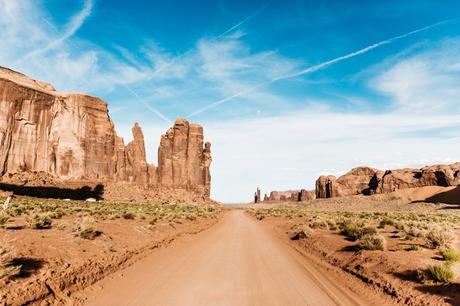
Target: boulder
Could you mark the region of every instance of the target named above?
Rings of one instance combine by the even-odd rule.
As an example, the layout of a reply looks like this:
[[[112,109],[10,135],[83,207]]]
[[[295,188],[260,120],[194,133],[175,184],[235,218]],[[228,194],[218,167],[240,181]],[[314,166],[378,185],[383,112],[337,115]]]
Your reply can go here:
[[[316,198],[328,198],[340,196],[342,194],[340,194],[338,185],[336,181],[336,177],[331,175],[327,176],[321,175],[317,180],[315,186],[316,184]]]

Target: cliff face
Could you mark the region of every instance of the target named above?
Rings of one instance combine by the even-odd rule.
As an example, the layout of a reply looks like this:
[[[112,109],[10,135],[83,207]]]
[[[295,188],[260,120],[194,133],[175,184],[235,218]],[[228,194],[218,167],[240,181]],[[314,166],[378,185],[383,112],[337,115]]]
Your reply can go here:
[[[9,178],[27,173],[43,173],[60,181],[115,183],[122,182],[131,183],[147,188],[166,189],[170,190],[181,189],[206,197],[210,195],[210,176],[209,169],[211,161],[209,143],[203,144],[203,129],[200,125],[190,124],[184,119],[178,119],[173,127],[162,138],[159,150],[159,168],[147,163],[143,132],[137,122],[133,128],[133,140],[125,146],[123,139],[116,135],[114,125],[108,114],[107,103],[97,98],[82,94],[67,94],[56,92],[51,85],[31,79],[19,73],[0,67],[0,175],[4,183]]]
[[[158,183],[162,186],[172,188],[176,188],[197,191],[195,192],[209,196],[210,192],[210,165],[212,160],[210,153],[210,143],[206,142],[203,146],[203,128],[195,124],[190,124],[186,119],[178,119],[175,123],[161,138],[160,146],[158,152]]]
[[[430,186],[440,186],[444,187],[460,185],[460,163],[456,163],[449,165],[439,165],[429,166],[419,169],[400,169],[383,171],[366,167],[362,167],[356,168],[338,178],[331,176],[320,176],[316,182],[316,198],[326,198],[362,194],[374,194],[389,193],[401,189]]]
[[[96,98],[78,94],[60,95],[54,91],[42,91],[32,88],[22,86],[10,80],[0,78],[0,174],[15,173],[29,171],[41,171],[49,173],[63,179],[111,179],[113,175],[112,159],[114,152],[115,133],[113,124],[108,115],[107,104],[101,100]]]

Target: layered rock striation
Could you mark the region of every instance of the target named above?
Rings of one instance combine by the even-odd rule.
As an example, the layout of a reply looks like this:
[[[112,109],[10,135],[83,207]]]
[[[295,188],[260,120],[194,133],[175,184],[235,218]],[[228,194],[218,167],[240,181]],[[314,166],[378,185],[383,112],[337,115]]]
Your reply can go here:
[[[444,187],[460,185],[460,163],[455,163],[450,165],[441,165],[427,166],[420,169],[413,169],[409,168],[383,171],[367,167],[360,167],[352,169],[351,171],[338,178],[334,176],[320,176],[316,182],[316,198],[327,198],[362,194],[366,195],[388,193],[401,189],[430,186],[439,186]]]
[[[210,196],[210,169],[211,159],[210,144],[203,141],[203,128],[195,124],[191,124],[184,119],[178,119],[162,138],[158,153],[158,167],[147,163],[143,132],[137,122],[132,129],[133,140],[125,145],[123,139],[116,134],[114,125],[109,115],[107,103],[98,98],[78,93],[60,93],[47,83],[33,80],[24,75],[0,66],[0,175],[2,183],[45,185],[82,185],[95,182],[106,185],[113,183],[127,183],[158,191],[184,190],[198,196],[206,198]]]

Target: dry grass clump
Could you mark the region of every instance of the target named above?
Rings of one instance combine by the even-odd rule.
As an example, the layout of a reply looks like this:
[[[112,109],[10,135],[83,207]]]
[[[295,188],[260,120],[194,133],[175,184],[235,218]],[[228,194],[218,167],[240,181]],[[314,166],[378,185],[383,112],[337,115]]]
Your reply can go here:
[[[0,227],[2,227],[9,221],[10,217],[6,212],[2,211],[0,211]]]
[[[444,260],[450,263],[452,263],[460,261],[460,253],[455,249],[451,248],[442,252],[442,254],[441,254]]]
[[[438,282],[449,282],[453,280],[454,278],[454,274],[449,264],[441,264],[437,265],[433,265],[429,266],[428,270],[430,278],[435,281]]]
[[[347,220],[342,223],[338,226],[341,228],[342,234],[354,241],[358,240],[365,236],[370,235],[376,235],[377,231],[375,227],[367,226],[366,226],[361,222],[353,220]]]
[[[378,228],[383,229],[388,225],[394,225],[395,223],[395,221],[391,218],[386,216],[381,220],[380,221],[378,227]]]
[[[455,238],[455,236],[452,231],[446,228],[438,226],[434,226],[426,233],[426,237],[427,243],[430,248],[449,248],[453,242]]]
[[[29,216],[26,220],[29,226],[30,227],[34,229],[48,229],[52,227],[52,220],[49,216],[48,214],[35,214],[34,216],[30,217]]]
[[[384,237],[378,234],[367,234],[358,239],[358,245],[361,249],[368,250],[384,250],[386,242]]]
[[[314,231],[311,227],[304,225],[303,225],[299,227],[291,234],[291,240],[301,240],[309,238],[314,232]]]
[[[91,217],[85,217],[78,223],[76,227],[74,232],[76,237],[77,236],[81,238],[92,240],[94,239],[101,234],[101,232],[96,230],[95,225],[95,220]]]
[[[0,242],[0,279],[5,279],[10,278],[19,274],[20,274],[21,270],[21,266],[19,265],[12,265],[12,261],[14,257],[14,252],[12,248],[4,241]]]
[[[131,220],[135,219],[135,215],[136,216],[133,212],[126,211],[128,212],[124,212],[122,216],[123,216],[124,219]]]

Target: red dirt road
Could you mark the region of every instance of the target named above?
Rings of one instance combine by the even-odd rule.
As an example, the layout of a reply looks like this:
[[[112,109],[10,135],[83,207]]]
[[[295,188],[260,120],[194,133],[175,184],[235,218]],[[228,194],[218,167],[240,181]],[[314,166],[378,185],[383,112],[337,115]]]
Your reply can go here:
[[[330,271],[317,267],[290,247],[271,231],[239,210],[232,210],[219,223],[210,229],[189,239],[178,242],[167,248],[158,250],[143,260],[109,278],[97,283],[87,294],[87,305],[210,305],[371,305],[384,304],[371,294],[362,292],[356,293],[349,289],[350,284],[345,285],[346,280]]]

